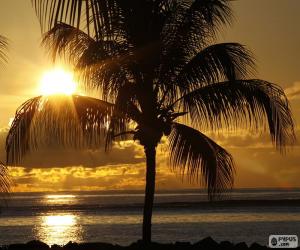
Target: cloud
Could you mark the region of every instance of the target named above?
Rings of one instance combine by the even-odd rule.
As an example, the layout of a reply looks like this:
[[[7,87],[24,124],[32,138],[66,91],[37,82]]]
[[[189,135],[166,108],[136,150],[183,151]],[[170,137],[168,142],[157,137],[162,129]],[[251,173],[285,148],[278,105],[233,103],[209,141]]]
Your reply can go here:
[[[298,82],[294,82],[293,85],[285,89],[285,92],[289,100],[291,100],[300,99],[300,81],[296,81]]]
[[[53,192],[69,190],[73,191],[78,190],[86,191],[91,190],[143,190],[145,185],[145,163],[139,163],[135,164],[127,164],[113,165],[95,168],[88,168],[81,166],[61,168],[49,168],[33,169],[29,170],[22,167],[11,167],[10,172],[14,184],[13,191],[20,191],[24,192],[37,191],[51,191]],[[200,186],[197,184],[191,184],[187,182],[182,182],[181,178],[177,176],[165,165],[158,164],[157,166],[156,185],[157,189],[195,188]]]
[[[80,151],[66,150],[62,151],[48,150],[40,151],[27,156],[22,167],[13,167],[10,172],[16,185],[14,191],[52,191],[75,190],[87,190],[136,189],[143,190],[145,182],[145,161],[143,148],[139,145],[131,141],[127,141],[115,145],[112,151],[107,155],[103,149],[95,151]],[[300,148],[298,143],[292,150],[288,150],[287,154],[282,154],[274,148],[267,133],[259,134],[252,134],[241,130],[234,133],[214,135],[208,134],[233,155],[236,165],[235,187],[288,187],[299,186],[300,166]],[[196,183],[189,184],[185,178],[182,182],[181,177],[173,173],[170,168],[168,162],[167,146],[165,142],[157,148],[157,176],[156,183],[157,189],[166,189],[197,188],[201,186]],[[0,134],[0,139],[3,141],[7,132],[3,130]],[[296,132],[297,136],[300,137],[300,129],[298,128]]]
[[[143,190],[145,185],[145,177],[146,169],[145,162],[108,165],[97,167],[76,166],[49,168],[34,168],[30,169],[22,167],[12,167],[10,171],[13,181],[15,184],[14,191],[59,191],[70,190],[70,191],[81,190]],[[235,188],[244,187],[299,187],[300,165],[300,147],[296,147],[285,154],[281,154],[273,148],[260,148],[237,147],[228,149],[234,158],[236,167],[235,184]],[[168,164],[168,156],[158,150],[157,161],[156,187],[158,190],[173,189],[200,188],[201,186],[197,183],[191,183],[172,172]]]
[[[28,153],[24,158],[20,164],[20,165],[29,169],[34,168],[64,167],[73,166],[78,166],[83,165],[86,167],[97,167],[109,165],[126,164],[134,164],[144,162],[144,157],[143,148],[133,141],[124,142],[116,143],[113,147],[110,152],[105,152],[103,147],[99,149],[95,150],[84,150],[66,149],[58,148],[60,149],[48,148],[38,149],[37,151]],[[7,134],[7,130],[4,129],[0,131],[0,161],[5,162],[5,141]]]

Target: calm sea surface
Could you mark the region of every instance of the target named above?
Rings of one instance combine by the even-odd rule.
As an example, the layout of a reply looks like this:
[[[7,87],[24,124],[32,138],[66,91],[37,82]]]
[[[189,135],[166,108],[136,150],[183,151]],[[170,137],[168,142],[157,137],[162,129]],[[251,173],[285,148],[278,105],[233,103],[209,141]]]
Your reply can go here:
[[[11,195],[7,207],[2,208],[0,216],[0,245],[15,243],[24,243],[34,239],[40,240],[50,244],[65,244],[70,241],[83,242],[107,242],[125,245],[140,239],[141,233],[143,192],[112,192],[79,192],[49,193],[16,193]],[[229,240],[236,243],[244,241],[249,244],[255,241],[261,244],[267,244],[269,234],[295,234],[300,236],[300,189],[283,190],[277,189],[243,189],[232,192],[225,202],[210,205],[207,201],[205,192],[196,191],[157,192],[153,216],[153,240],[160,242],[188,241],[195,242],[209,235],[218,241]]]

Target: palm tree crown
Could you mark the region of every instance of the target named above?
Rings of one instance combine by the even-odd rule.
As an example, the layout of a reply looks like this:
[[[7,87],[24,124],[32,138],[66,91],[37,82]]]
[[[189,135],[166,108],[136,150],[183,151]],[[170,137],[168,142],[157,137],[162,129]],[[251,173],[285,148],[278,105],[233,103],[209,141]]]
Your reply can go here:
[[[98,89],[102,100],[74,95],[69,105],[63,105],[59,108],[52,98],[36,97],[23,104],[17,112],[16,117],[7,139],[7,159],[9,163],[18,163],[27,151],[35,149],[42,143],[50,144],[55,141],[63,145],[80,145],[91,146],[100,142],[101,134],[105,134],[107,149],[114,140],[123,140],[130,136],[144,146],[147,160],[146,190],[143,239],[148,243],[151,239],[151,221],[155,176],[155,150],[163,135],[169,139],[170,161],[173,169],[193,180],[202,180],[211,198],[231,188],[233,184],[234,165],[232,156],[223,148],[198,130],[205,129],[214,130],[227,129],[235,129],[241,126],[249,129],[268,128],[272,140],[277,148],[282,149],[294,140],[294,128],[288,101],[282,89],[276,85],[262,80],[250,78],[255,68],[251,53],[243,45],[236,43],[215,43],[218,30],[222,25],[230,24],[232,16],[229,0],[195,0],[191,1],[177,0],[70,0],[63,1],[47,0],[33,0],[43,30],[47,30],[43,38],[43,44],[51,49],[53,59],[61,55],[74,66],[80,78],[88,88]],[[77,121],[72,133],[65,128],[71,121]]]

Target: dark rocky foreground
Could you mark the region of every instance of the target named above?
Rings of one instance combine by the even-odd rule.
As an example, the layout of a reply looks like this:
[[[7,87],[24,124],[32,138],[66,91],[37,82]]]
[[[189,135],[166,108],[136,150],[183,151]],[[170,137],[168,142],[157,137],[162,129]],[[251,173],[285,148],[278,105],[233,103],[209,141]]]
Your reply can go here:
[[[236,244],[234,244],[228,241],[225,241],[218,243],[210,237],[208,237],[196,243],[192,244],[188,242],[178,242],[170,244],[153,243],[145,245],[140,241],[133,243],[129,246],[125,246],[115,245],[107,243],[78,243],[70,242],[63,246],[54,245],[50,246],[42,242],[38,241],[31,241],[26,244],[12,244],[8,246],[4,246],[0,247],[0,250],[59,250],[141,250],[139,249],[148,250],[153,250],[151,249],[160,250],[222,250],[255,250],[270,249],[266,246],[264,246],[254,243],[249,246],[243,242]],[[296,248],[300,250],[300,247]]]

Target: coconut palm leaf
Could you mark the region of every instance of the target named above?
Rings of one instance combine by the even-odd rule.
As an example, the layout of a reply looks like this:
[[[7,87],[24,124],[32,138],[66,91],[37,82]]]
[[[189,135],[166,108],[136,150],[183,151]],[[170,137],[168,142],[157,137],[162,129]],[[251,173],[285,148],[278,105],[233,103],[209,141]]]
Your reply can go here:
[[[55,61],[58,55],[63,56],[68,62],[75,63],[79,60],[81,56],[84,52],[90,45],[96,41],[86,33],[79,29],[70,25],[63,23],[59,23],[53,27],[50,31],[46,32],[43,36],[42,44],[44,45],[51,54],[53,61]]]
[[[171,45],[174,49],[178,48],[179,42],[187,42],[188,47],[185,47],[186,52],[192,48],[192,53],[194,48],[198,48],[206,44],[213,37],[220,26],[231,22],[232,17],[232,13],[228,0],[197,0],[192,2],[186,1],[174,1],[172,14],[169,18],[164,27],[162,35],[163,36],[165,45]]]
[[[65,1],[59,0],[32,0],[33,5],[35,9],[41,24],[42,30],[46,29],[46,25],[50,30],[58,21],[67,21],[72,25],[76,24],[79,26],[82,16],[81,11],[85,8],[87,13],[87,17],[89,17],[90,5],[89,7],[89,3],[94,1],[76,0],[69,0]]]
[[[87,147],[97,147],[103,142],[113,113],[113,105],[107,102],[88,97],[75,95],[70,97],[62,96],[53,96],[46,97],[40,96],[29,100],[22,105],[17,111],[6,141],[7,160],[8,164],[18,164],[23,156],[28,152],[33,151],[40,147],[58,145],[62,147],[72,147],[76,148]],[[114,119],[118,119],[121,128],[126,127],[124,124],[127,118],[124,116],[119,116],[115,114]]]
[[[0,205],[2,205],[2,203],[6,204],[7,202],[7,198],[9,198],[9,194],[11,185],[11,180],[10,180],[7,166],[5,166],[1,161],[0,164]],[[0,208],[1,211],[1,206]]]
[[[1,162],[0,163],[0,195],[4,195],[8,193],[10,190],[10,181],[7,167]]]
[[[190,61],[185,64],[177,75],[172,73],[172,78],[168,79],[166,74],[160,82],[165,86],[164,92],[166,97],[170,102],[174,101],[178,98],[178,94],[182,95],[196,89],[206,85],[227,80],[245,79],[247,77],[253,72],[254,66],[254,60],[253,60],[250,52],[242,45],[235,43],[219,43],[207,47],[194,56]]]
[[[6,63],[8,59],[7,56],[6,52],[8,47],[8,42],[7,38],[4,38],[6,37],[0,35],[0,63],[2,62]]]
[[[69,24],[78,28],[86,29],[88,34],[93,34],[97,40],[99,39],[103,40],[104,37],[109,39],[122,36],[122,28],[119,28],[123,25],[122,18],[123,16],[121,12],[119,1],[113,0],[32,0],[33,5],[37,13],[43,31],[47,29],[49,30],[55,26],[58,22],[64,22]],[[132,6],[138,5],[138,1],[135,0],[125,1]]]
[[[80,78],[84,83],[86,87],[93,89],[100,89],[102,94],[102,99],[107,100],[114,102],[118,94],[119,89],[130,80],[132,76],[131,69],[132,61],[128,59],[129,55],[125,51],[122,45],[111,42],[105,41],[96,41],[89,46],[83,53],[75,66],[76,69],[79,74]],[[115,51],[112,54],[111,51]],[[123,53],[121,51],[122,49]]]
[[[140,123],[142,114],[137,105],[137,87],[132,83],[125,83],[120,90],[116,99],[114,111],[111,122],[109,127],[108,134],[106,141],[106,149],[109,149],[111,146],[113,141],[118,140],[120,141],[125,140],[132,139],[132,135],[134,134],[134,130],[125,130],[129,127],[121,124],[119,119],[114,119],[115,115],[119,113],[124,113],[128,115],[132,121],[131,123],[131,127],[136,127],[136,125]]]
[[[170,77],[176,75],[189,60],[210,43],[215,36],[217,30],[221,24],[226,24],[230,22],[232,15],[228,0],[196,0],[190,4],[186,1],[178,1],[177,5],[172,17],[166,23],[162,32],[163,45],[162,64],[160,75],[163,79],[166,76]]]
[[[138,86],[134,83],[126,82],[120,89],[118,93],[115,104],[115,110],[124,111],[125,111],[129,108],[135,106],[135,110],[129,111],[133,114],[130,116],[134,118],[132,119],[137,122],[139,121],[140,112],[136,105],[137,105]]]
[[[250,128],[256,130],[260,127],[264,127],[268,126],[271,138],[277,148],[281,149],[288,145],[294,141],[294,127],[289,103],[281,87],[262,80],[253,79],[255,80],[239,80],[213,84],[204,87],[191,92],[183,96],[180,101],[184,110],[189,112],[192,123],[197,126],[201,127],[205,126],[211,129],[221,129],[225,127],[232,129],[239,127]]]
[[[243,45],[236,43],[220,43],[211,45],[201,51],[188,62],[183,68],[175,81],[182,89],[194,89],[205,85],[227,80],[243,79],[248,77],[254,67],[254,62],[250,52]],[[189,88],[190,84],[194,87]]]
[[[91,66],[109,58],[110,57],[120,55],[126,49],[125,45],[112,40],[98,40],[92,37],[88,34],[77,28],[71,25],[64,23],[58,23],[50,30],[43,35],[43,39],[42,43],[45,47],[51,51],[52,57],[55,60],[58,55],[63,56],[70,62],[73,64],[79,64],[78,68],[82,67]]]
[[[10,188],[10,180],[9,180],[7,167],[1,162],[0,163],[0,196],[4,196],[9,192]],[[8,39],[0,35],[0,63],[6,63],[8,59],[7,56],[6,52],[8,47]]]
[[[203,183],[207,186],[210,199],[219,194],[227,190],[232,188],[233,184],[234,167],[234,163],[231,155],[224,149],[202,133],[192,128],[182,124],[174,123],[172,127],[172,131],[169,138],[170,162],[174,170],[178,172],[183,176],[187,175],[190,181],[201,180],[203,177]]]

